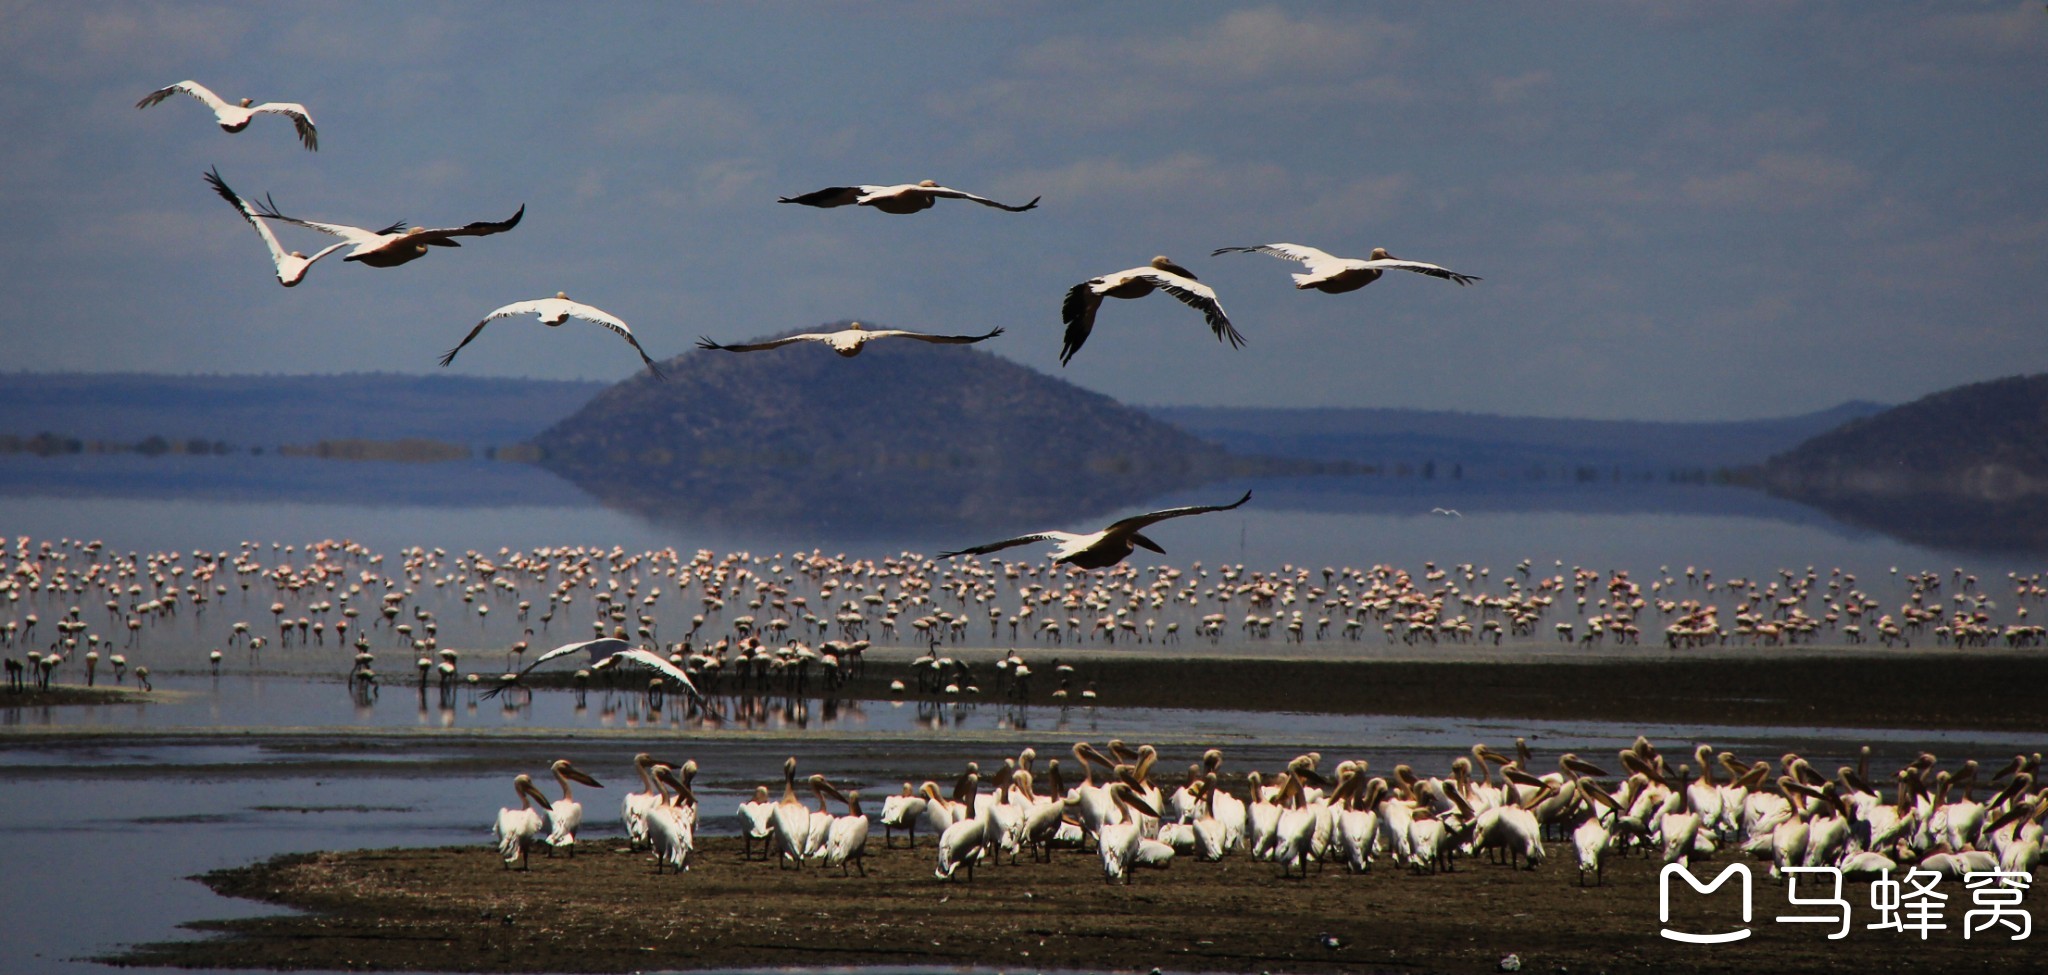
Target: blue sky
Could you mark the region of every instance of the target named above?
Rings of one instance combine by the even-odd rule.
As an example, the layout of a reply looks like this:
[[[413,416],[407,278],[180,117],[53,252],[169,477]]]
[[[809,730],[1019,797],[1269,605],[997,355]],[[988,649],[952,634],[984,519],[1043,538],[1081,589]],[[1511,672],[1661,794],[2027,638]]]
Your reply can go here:
[[[810,3],[691,4],[325,3],[248,5],[1,2],[0,257],[5,369],[200,372],[436,371],[434,359],[492,307],[561,290],[624,317],[657,359],[687,351],[701,334],[729,341],[845,317],[940,332],[1009,330],[982,348],[1134,403],[1407,407],[1561,416],[1728,419],[1801,412],[1857,397],[1897,402],[1960,383],[2048,368],[2048,10],[2040,3],[1861,3],[1314,4]],[[391,270],[325,261],[292,291],[276,286],[258,240],[199,179],[214,165],[244,195],[272,193],[287,213],[367,226],[500,219],[526,204],[522,227]],[[1143,262],[1169,254],[1215,288],[1250,345],[1234,352],[1213,339],[1195,313],[1162,296],[1105,305],[1086,350],[1059,368],[1061,295],[1076,281]],[[527,319],[496,324],[450,370],[472,375],[623,379],[638,361],[617,338],[592,327],[547,330]],[[1344,296],[1292,290],[1287,263],[1213,248],[1286,240],[1358,257],[1378,246],[1485,278],[1470,289],[1410,274]],[[957,204],[909,216],[776,205],[775,198],[835,185],[930,179],[1006,201],[1045,200],[1022,215]],[[304,153],[278,117],[228,136],[189,98],[135,111],[143,93],[189,77],[232,97],[303,101],[320,124],[322,151]],[[284,228],[287,245],[311,252],[326,240]]]

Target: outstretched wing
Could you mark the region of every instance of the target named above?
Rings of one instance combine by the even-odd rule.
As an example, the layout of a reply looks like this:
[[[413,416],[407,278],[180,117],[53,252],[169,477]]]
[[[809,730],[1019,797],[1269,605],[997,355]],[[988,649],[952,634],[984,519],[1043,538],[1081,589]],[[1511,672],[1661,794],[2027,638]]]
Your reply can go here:
[[[477,337],[490,322],[502,318],[525,314],[541,314],[545,309],[545,299],[516,302],[500,307],[489,314],[475,326],[470,331],[456,346],[445,353],[438,362],[442,366],[449,366],[459,351]]]
[[[1220,341],[1227,340],[1232,348],[1242,347],[1246,342],[1230,323],[1213,290],[1201,282],[1169,272],[1147,268],[1141,275],[1153,281],[1156,286],[1191,307],[1201,311],[1212,331]]]
[[[919,192],[938,197],[961,199],[1012,212],[1021,212],[1035,208],[1042,197],[1035,197],[1026,204],[1019,206],[1006,205],[997,201],[962,191],[941,186],[920,188]]]
[[[986,340],[1003,334],[1004,328],[998,327],[990,332],[980,335],[938,335],[905,330],[878,330],[867,333],[869,340],[892,337],[900,337],[938,344],[971,344]]]
[[[626,323],[603,310],[578,302],[556,299],[561,304],[566,306],[569,314],[611,330],[622,337],[638,352],[644,363],[658,380],[665,377],[656,364],[640,345]]]
[[[1481,279],[1480,277],[1455,272],[1443,267],[1428,263],[1388,258],[1361,262],[1363,267],[1381,269],[1402,269],[1453,281],[1462,286]]]
[[[1190,515],[1235,509],[1247,503],[1251,496],[1249,489],[1237,502],[1224,505],[1187,506],[1160,510],[1133,516],[1114,523],[1105,530],[1105,534],[1112,535],[1129,532],[1136,532],[1160,521]]]
[[[1101,296],[1093,289],[1104,280],[1096,277],[1076,285],[1068,291],[1062,305],[1062,319],[1065,325],[1060,361],[1064,367],[1085,343],[1091,333],[1097,311],[1101,302]]]
[[[615,638],[602,638],[568,644],[550,650],[536,658],[517,673],[512,681],[504,682],[479,696],[487,699],[495,696],[544,663],[581,651],[590,650],[595,655],[607,655],[632,648],[631,644],[624,640]]]
[[[292,119],[302,143],[307,150],[317,150],[317,134],[314,123],[308,111],[301,103],[291,103],[266,102],[248,109],[253,113],[269,113],[286,115]]]
[[[447,238],[470,236],[482,236],[505,232],[515,227],[523,217],[524,209],[523,203],[511,217],[503,221],[475,221],[458,228],[423,229],[403,234],[400,241],[422,241],[429,244],[448,246],[457,246]]]
[[[859,197],[871,187],[841,186],[826,188],[793,197],[779,197],[778,203],[793,203],[822,208],[828,208],[858,203]]]
[[[265,218],[279,220],[343,239],[363,247],[374,247],[388,234],[396,232],[404,225],[402,221],[383,229],[374,231],[352,226],[312,221],[288,216],[280,213],[268,193],[261,204],[253,204],[258,215]]]
[[[1212,256],[1236,252],[1266,254],[1277,258],[1299,262],[1305,265],[1311,273],[1319,275],[1340,270],[1349,262],[1316,248],[1292,243],[1279,242],[1259,245],[1219,248],[1212,252]]]
[[[226,185],[214,166],[204,177],[217,194],[236,208],[250,226],[255,229],[265,244],[275,265],[281,268],[287,255],[267,226],[259,218],[255,209]]]
[[[803,341],[827,341],[830,336],[820,333],[804,333],[760,343],[739,345],[720,344],[706,337],[700,339],[697,347],[701,349],[737,352],[751,352],[768,350]]]
[[[175,93],[184,93],[196,98],[217,112],[230,107],[209,89],[195,81],[186,80],[157,90],[139,100],[136,106],[139,110],[159,103]]]
[[[694,698],[701,700],[702,696],[691,679],[686,673],[658,655],[643,649],[634,648],[621,651],[613,655],[612,660],[638,665],[654,671],[668,679],[679,683]]]
[[[1064,541],[1068,536],[1064,532],[1039,532],[960,550],[940,553],[937,558],[948,558],[964,555],[980,555],[1035,542],[1048,541]]]

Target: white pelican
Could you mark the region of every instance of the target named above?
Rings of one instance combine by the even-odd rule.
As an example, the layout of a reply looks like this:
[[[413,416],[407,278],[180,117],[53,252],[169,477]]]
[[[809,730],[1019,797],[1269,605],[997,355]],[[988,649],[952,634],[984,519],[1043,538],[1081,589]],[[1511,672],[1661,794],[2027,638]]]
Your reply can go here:
[[[181,91],[204,103],[213,111],[220,126],[225,132],[238,133],[245,129],[256,114],[278,114],[290,117],[294,123],[301,142],[308,151],[317,150],[317,132],[309,112],[302,104],[277,102],[254,103],[252,99],[242,97],[237,104],[230,104],[196,81],[186,80],[157,90],[142,98],[135,106],[139,109],[150,107]]]
[[[700,339],[697,348],[735,352],[751,352],[768,350],[799,342],[817,342],[825,344],[840,356],[850,358],[858,355],[867,342],[887,338],[904,338],[937,344],[973,344],[1001,335],[1005,329],[999,327],[981,335],[940,335],[897,329],[868,330],[858,322],[852,322],[846,329],[827,333],[802,333],[755,344],[731,345],[718,343],[707,337]]]
[[[1197,280],[1193,274],[1163,255],[1156,257],[1147,265],[1089,279],[1069,289],[1062,306],[1062,316],[1065,327],[1061,363],[1066,365],[1086,341],[1092,330],[1103,297],[1138,298],[1162,290],[1202,313],[1219,341],[1228,341],[1233,348],[1241,347],[1245,341],[1230,323],[1213,290]]]
[[[691,678],[682,670],[658,655],[643,649],[633,648],[616,652],[601,662],[597,666],[616,666],[621,663],[633,664],[655,671],[666,679],[680,684],[693,698],[701,701],[702,697]]]
[[[216,168],[208,172],[205,177],[216,193],[236,208],[259,235],[271,256],[278,282],[285,287],[297,286],[314,263],[346,245],[346,241],[338,242],[320,250],[310,257],[299,251],[285,252],[267,225],[261,220],[253,205],[240,197],[229,188],[218,174]]]
[[[621,812],[622,820],[629,842],[629,848],[636,849],[649,843],[647,816],[654,807],[660,804],[663,797],[651,777],[651,770],[656,763],[650,754],[643,752],[635,755],[634,764],[643,784],[643,791],[626,793],[622,800]]]
[[[549,816],[552,826],[547,841],[551,849],[566,848],[573,857],[576,829],[581,825],[584,807],[572,797],[570,782],[578,782],[597,789],[602,787],[598,781],[573,767],[570,761],[563,759],[551,763],[551,769],[562,789],[563,797],[551,803]]]
[[[939,185],[934,180],[926,179],[917,183],[888,185],[870,185],[830,187],[793,197],[780,197],[778,202],[799,204],[821,208],[827,208],[849,205],[869,206],[886,213],[907,214],[931,208],[939,198],[961,199],[1012,212],[1020,212],[1035,208],[1041,198],[1035,197],[1025,205],[1014,206]]]
[[[1143,529],[1163,520],[1190,515],[1235,509],[1250,500],[1251,492],[1247,491],[1237,502],[1224,505],[1189,506],[1158,510],[1123,519],[1097,532],[1084,534],[1048,530],[956,551],[940,553],[940,559],[963,555],[980,555],[1039,541],[1058,542],[1050,554],[1054,563],[1074,565],[1086,569],[1103,569],[1120,563],[1139,547],[1164,555],[1164,549],[1141,533]]]
[[[1386,269],[1401,269],[1453,281],[1462,286],[1481,279],[1476,276],[1454,272],[1437,265],[1394,258],[1383,248],[1374,248],[1368,259],[1340,258],[1313,247],[1283,242],[1251,246],[1218,248],[1211,256],[1235,252],[1267,254],[1278,258],[1300,262],[1307,267],[1309,273],[1292,275],[1296,289],[1313,289],[1329,293],[1342,293],[1360,289],[1378,280]]]
[[[952,879],[963,864],[967,867],[967,880],[972,881],[975,864],[984,856],[990,831],[994,829],[993,818],[994,804],[979,805],[973,800],[978,784],[978,775],[970,772],[964,779],[967,795],[966,808],[976,810],[972,816],[954,821],[941,833],[937,846],[937,864],[934,875],[941,880]]]
[[[827,796],[844,799],[843,795],[829,783],[823,774],[813,774],[808,780],[814,797],[819,803],[818,809],[811,813],[802,843],[803,858],[814,859],[822,855],[835,817],[829,812]]]
[[[664,794],[661,801],[650,811],[648,819],[649,844],[656,857],[657,874],[667,865],[679,872],[687,870],[695,848],[694,833],[698,819],[698,803],[690,784],[697,771],[695,760],[686,762],[680,771],[666,765],[656,765],[652,771],[656,785],[674,791],[673,796]]]
[[[805,843],[808,837],[811,812],[796,794],[795,779],[796,759],[793,755],[784,762],[785,791],[770,816],[774,827],[773,851],[779,868],[791,860],[801,869],[805,858]]]
[[[909,837],[909,846],[915,848],[915,824],[917,819],[925,813],[927,800],[914,792],[912,784],[905,781],[900,794],[886,797],[883,803],[881,822],[885,830],[885,847],[892,845],[893,832],[898,829],[907,830]]]
[[[768,787],[758,785],[753,798],[739,805],[738,811],[746,825],[743,835],[743,859],[751,859],[753,845],[756,840],[761,841],[764,860],[768,854],[774,830],[773,813],[777,804],[770,800]]]
[[[343,239],[353,248],[341,259],[380,268],[396,267],[425,256],[431,247],[460,247],[454,237],[491,235],[507,231],[515,227],[523,217],[524,204],[508,219],[500,222],[476,221],[457,228],[406,228],[401,221],[376,231],[345,225],[312,221],[282,215],[272,201],[267,197],[257,211],[261,217],[280,220]]]
[[[841,866],[843,876],[849,863],[857,865],[862,876],[866,876],[864,858],[870,819],[860,810],[858,790],[850,790],[839,796],[848,806],[848,814],[832,818],[822,855],[823,866]]]
[[[638,342],[624,321],[598,308],[568,299],[567,293],[558,291],[554,297],[510,303],[494,310],[475,326],[458,344],[443,355],[438,362],[444,367],[450,365],[459,351],[477,337],[490,322],[500,318],[534,313],[542,323],[550,327],[558,327],[572,317],[591,322],[617,333],[631,345],[658,380],[663,374]]]
[[[516,808],[501,808],[494,826],[498,849],[508,869],[515,865],[525,870],[527,866],[527,851],[543,824],[543,811],[549,807],[551,801],[533,785],[530,776],[522,774],[514,778],[515,793],[522,803]]]
[[[1130,884],[1129,869],[1140,861],[1145,840],[1133,812],[1157,819],[1160,813],[1148,804],[1126,783],[1119,781],[1111,784],[1106,791],[1123,816],[1121,821],[1107,824],[1100,828],[1097,835],[1098,849],[1102,859],[1106,882]],[[1165,851],[1168,857],[1172,853],[1169,846]]]
[[[518,683],[519,679],[543,664],[563,656],[582,651],[589,651],[593,657],[600,659],[625,650],[632,649],[632,645],[623,639],[611,638],[601,638],[562,645],[542,654],[508,679],[479,696],[485,699],[492,698]]]

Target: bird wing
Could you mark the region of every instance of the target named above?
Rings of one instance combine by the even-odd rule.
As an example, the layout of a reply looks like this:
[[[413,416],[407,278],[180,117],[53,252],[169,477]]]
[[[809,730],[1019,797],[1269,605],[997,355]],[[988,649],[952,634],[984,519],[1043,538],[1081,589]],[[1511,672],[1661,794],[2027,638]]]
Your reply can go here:
[[[602,638],[593,640],[567,644],[550,650],[536,658],[517,673],[514,681],[504,683],[487,691],[480,696],[487,699],[495,696],[524,676],[543,664],[567,655],[588,649],[615,652],[630,649],[631,645],[627,641],[615,638]]]
[[[1041,198],[1036,196],[1026,204],[1019,206],[1007,205],[994,200],[951,188],[941,186],[939,187],[919,187],[918,191],[928,195],[946,198],[962,199],[1011,212],[1020,212],[1036,208]]]
[[[883,188],[867,186],[840,186],[830,187],[793,197],[780,197],[777,202],[786,203],[794,203],[823,208],[835,207],[857,203],[864,192]]]
[[[679,683],[695,698],[701,699],[701,695],[691,679],[686,673],[658,655],[642,649],[635,648],[620,651],[613,655],[612,659],[639,665],[655,671],[668,679]]]
[[[1029,534],[956,551],[939,553],[938,558],[949,558],[962,555],[981,555],[1034,542],[1047,541],[1065,541],[1073,537],[1068,532],[1048,531]]]
[[[1187,506],[1160,510],[1134,516],[1117,521],[1104,530],[1105,535],[1135,532],[1163,520],[1190,515],[1235,509],[1248,502],[1252,493],[1248,490],[1237,502],[1224,505]]]
[[[1227,340],[1233,349],[1243,346],[1246,342],[1230,323],[1213,290],[1201,282],[1173,273],[1147,267],[1137,274],[1153,281],[1156,286],[1192,308],[1202,311],[1209,326],[1220,341]]]
[[[174,93],[186,93],[199,100],[217,112],[230,107],[209,89],[195,81],[186,80],[157,90],[139,100],[136,106],[139,109],[150,107],[164,100]]]
[[[1319,275],[1339,270],[1353,263],[1316,248],[1292,243],[1279,242],[1259,245],[1220,248],[1212,252],[1212,256],[1235,252],[1266,254],[1280,259],[1296,261],[1305,265],[1311,273]]]
[[[1477,276],[1462,274],[1434,264],[1396,259],[1380,259],[1360,262],[1359,266],[1378,269],[1402,269],[1453,281],[1462,286],[1481,279]]]
[[[905,330],[876,330],[865,333],[870,340],[892,337],[903,337],[936,344],[971,344],[1001,335],[1005,331],[1000,326],[990,332],[980,335],[938,335]]]
[[[317,150],[317,134],[314,123],[308,111],[302,104],[294,103],[266,102],[249,108],[249,112],[280,114],[291,117],[304,147],[309,150]]]
[[[375,231],[352,226],[320,222],[287,216],[278,211],[271,197],[267,196],[261,204],[254,204],[256,212],[261,217],[279,220],[343,239],[362,248],[376,247],[383,242],[386,236],[399,230],[404,225],[402,221],[381,230]]]
[[[698,348],[721,350],[735,352],[750,352],[767,350],[802,341],[829,341],[830,335],[823,333],[802,333],[760,343],[741,345],[720,344],[706,337],[699,340]]]
[[[554,299],[537,299],[512,303],[501,307],[490,313],[475,326],[470,331],[459,343],[440,358],[439,364],[445,367],[451,364],[459,351],[477,337],[489,323],[500,318],[524,314],[540,314],[547,310],[547,305]]]
[[[1094,278],[1076,285],[1069,290],[1062,304],[1062,319],[1065,325],[1060,361],[1064,367],[1084,344],[1092,331],[1095,316],[1101,302],[1101,296],[1095,289],[1105,281],[1101,278]]]
[[[217,194],[234,206],[248,224],[256,230],[270,254],[274,264],[281,269],[287,256],[274,235],[262,221],[253,207],[227,186],[214,167],[204,177]]]
[[[523,203],[515,214],[503,221],[475,221],[458,228],[446,228],[424,229],[404,233],[399,237],[399,241],[423,241],[429,244],[442,244],[446,246],[456,246],[448,238],[464,236],[482,236],[505,232],[515,227],[523,217],[524,209]]]
[[[665,378],[653,359],[646,353],[624,321],[602,310],[583,303],[561,299],[551,299],[560,305],[565,306],[569,314],[611,330],[622,337],[637,351],[644,363],[658,379]]]

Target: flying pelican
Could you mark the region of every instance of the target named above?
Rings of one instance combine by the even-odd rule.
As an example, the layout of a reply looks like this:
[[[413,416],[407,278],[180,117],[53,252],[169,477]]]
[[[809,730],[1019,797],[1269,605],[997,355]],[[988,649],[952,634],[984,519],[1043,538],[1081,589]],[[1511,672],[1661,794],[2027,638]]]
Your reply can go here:
[[[1093,278],[1076,285],[1068,291],[1062,307],[1062,317],[1066,327],[1060,359],[1065,366],[1086,341],[1092,330],[1097,311],[1103,297],[1140,298],[1159,288],[1191,307],[1201,311],[1219,341],[1227,340],[1233,348],[1241,347],[1245,340],[1231,325],[1213,290],[1198,281],[1193,274],[1162,255],[1156,257],[1147,265]]]
[[[248,98],[239,99],[239,104],[231,105],[204,86],[191,79],[156,90],[143,98],[135,105],[139,109],[150,107],[179,92],[190,95],[204,103],[215,113],[219,125],[225,132],[238,133],[245,129],[256,114],[281,114],[292,118],[301,141],[307,150],[317,150],[317,135],[314,123],[305,107],[297,103],[267,102],[258,105]]]
[[[1164,549],[1141,533],[1142,529],[1166,519],[1211,512],[1236,509],[1251,499],[1251,492],[1247,491],[1237,502],[1225,505],[1187,506],[1145,513],[1121,520],[1096,533],[1081,534],[1058,531],[1045,531],[990,543],[958,551],[940,553],[939,559],[963,555],[980,555],[1038,541],[1053,541],[1059,543],[1050,554],[1055,563],[1071,564],[1086,569],[1103,569],[1120,563],[1139,546],[1163,555]]]
[[[508,869],[515,865],[525,870],[527,866],[526,852],[543,825],[542,811],[550,807],[550,800],[533,785],[530,775],[521,774],[514,778],[515,794],[519,796],[522,804],[516,808],[501,808],[494,827],[499,852]]]
[[[285,252],[267,225],[260,219],[254,207],[231,190],[218,174],[216,167],[204,177],[217,193],[235,207],[260,236],[271,256],[279,283],[285,287],[294,287],[301,281],[313,263],[347,245],[347,241],[338,242],[320,250],[310,257],[298,251]]]
[[[582,824],[583,806],[572,797],[570,782],[574,781],[599,789],[602,784],[590,776],[574,768],[570,761],[563,759],[551,763],[551,769],[562,789],[563,797],[550,804],[549,818],[552,826],[547,842],[551,848],[567,848],[573,857],[575,841],[575,830]]]
[[[703,697],[687,673],[656,654],[643,649],[633,648],[614,653],[596,666],[616,666],[622,663],[634,664],[655,671],[662,676],[681,685],[695,699],[701,702]]]
[[[1476,276],[1454,272],[1437,265],[1393,258],[1384,247],[1373,248],[1368,259],[1340,258],[1313,247],[1284,242],[1242,247],[1226,247],[1215,250],[1212,256],[1235,252],[1267,254],[1281,259],[1297,261],[1305,265],[1309,273],[1292,275],[1296,289],[1313,289],[1335,294],[1358,290],[1378,280],[1386,269],[1401,269],[1453,281],[1462,286],[1481,279]]]
[[[640,345],[625,322],[598,308],[568,299],[567,293],[558,291],[554,297],[517,302],[503,306],[490,313],[472,329],[458,345],[443,355],[439,361],[443,367],[450,365],[459,351],[477,337],[492,320],[523,314],[536,314],[542,323],[550,327],[557,327],[573,316],[610,329],[621,336],[633,347],[656,378],[663,378],[661,371]]]
[[[972,344],[1003,334],[1004,329],[999,327],[983,335],[937,335],[897,329],[870,330],[853,321],[846,329],[827,333],[804,333],[749,345],[729,345],[717,343],[706,336],[697,343],[700,349],[736,352],[751,352],[768,350],[799,342],[809,341],[824,343],[840,356],[850,358],[858,355],[865,343],[879,339],[902,337],[937,344]]]
[[[369,230],[352,226],[312,221],[283,215],[267,195],[264,204],[257,208],[258,215],[291,223],[322,233],[341,238],[353,248],[341,259],[380,268],[396,267],[425,256],[430,247],[460,247],[453,237],[490,235],[510,230],[523,219],[524,204],[507,220],[500,222],[476,221],[457,228],[430,229],[416,226],[406,230],[402,221],[378,230]]]
[[[1035,208],[1041,199],[1035,196],[1028,204],[1013,206],[961,191],[941,186],[932,180],[927,179],[913,184],[844,186],[830,187],[793,197],[781,197],[778,202],[828,208],[854,204],[873,207],[885,213],[908,214],[931,208],[939,198],[962,199],[1012,212],[1020,212]]]
[[[542,654],[507,680],[482,694],[481,698],[488,699],[496,696],[508,688],[517,684],[519,680],[539,666],[554,659],[583,650],[589,650],[594,657],[604,658],[633,647],[626,640],[614,638],[601,638],[561,646]]]

